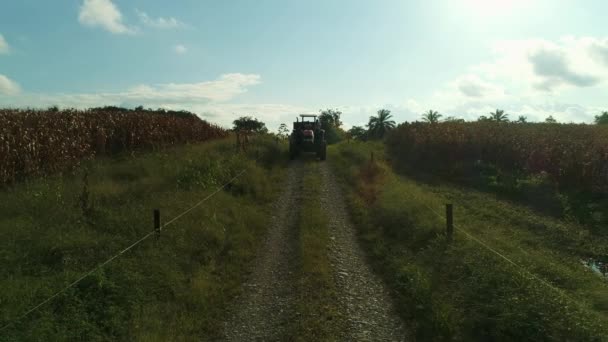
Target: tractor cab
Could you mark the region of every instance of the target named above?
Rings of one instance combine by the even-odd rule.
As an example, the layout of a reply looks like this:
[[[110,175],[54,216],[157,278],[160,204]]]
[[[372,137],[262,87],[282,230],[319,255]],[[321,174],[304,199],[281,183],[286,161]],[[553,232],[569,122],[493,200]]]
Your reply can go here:
[[[296,118],[296,122],[293,123],[293,129],[290,138],[290,156],[293,157],[301,152],[315,152],[321,160],[325,160],[325,155],[326,143],[324,137],[324,132],[318,119],[316,114],[300,114],[300,118]]]
[[[294,132],[296,130],[310,129],[314,130],[315,129],[320,128],[320,124],[316,114],[300,114],[300,118],[296,118],[296,122],[293,123]]]
[[[294,124],[294,131],[298,131],[303,143],[314,144],[315,136],[315,130],[317,130],[321,127],[317,118],[317,115],[313,114],[301,114],[300,116],[301,120],[297,118],[297,120]]]

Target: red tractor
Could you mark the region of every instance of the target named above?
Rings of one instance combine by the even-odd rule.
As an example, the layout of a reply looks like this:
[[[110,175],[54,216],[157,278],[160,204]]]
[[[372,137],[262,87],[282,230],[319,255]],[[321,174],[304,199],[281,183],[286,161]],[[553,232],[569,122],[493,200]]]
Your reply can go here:
[[[325,140],[325,132],[321,127],[321,125],[315,114],[301,114],[300,116],[301,120],[297,118],[297,121],[293,123],[293,129],[289,139],[289,145],[290,159],[294,159],[299,153],[304,152],[315,153],[318,158],[323,161],[326,159],[326,150],[327,144]]]

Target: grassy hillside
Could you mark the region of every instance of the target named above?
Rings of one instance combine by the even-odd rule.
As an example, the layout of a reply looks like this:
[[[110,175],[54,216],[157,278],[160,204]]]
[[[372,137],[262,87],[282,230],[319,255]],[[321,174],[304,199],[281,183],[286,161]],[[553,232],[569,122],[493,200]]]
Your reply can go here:
[[[163,223],[175,217],[242,170],[247,171],[230,186],[199,207],[168,226],[157,240],[152,237],[121,256],[68,291],[0,333],[0,340],[80,340],[95,341],[118,340],[162,341],[171,340],[205,340],[219,335],[226,302],[239,291],[239,286],[268,221],[270,202],[279,188],[285,171],[281,164],[286,158],[280,146],[273,141],[257,140],[247,154],[235,154],[231,139],[201,144],[183,146],[145,154],[119,154],[116,158],[88,161],[72,173],[26,180],[0,192],[0,258],[3,266],[0,271],[0,325],[4,325],[153,229],[152,209],[160,209]]]
[[[415,326],[417,337],[423,340],[515,340],[528,341],[551,340],[604,341],[608,335],[608,283],[582,266],[579,259],[589,256],[608,256],[608,240],[592,234],[584,227],[541,215],[525,207],[497,199],[494,195],[437,182],[432,185],[418,182],[396,173],[386,161],[382,143],[341,143],[330,150],[330,162],[344,181],[353,220],[358,226],[361,238],[376,269],[393,290],[402,315]],[[455,241],[449,244],[444,236],[445,222],[443,216],[445,203],[453,203],[455,207]],[[463,230],[522,267],[515,266],[466,236]],[[370,162],[370,155],[373,150],[376,162]]]

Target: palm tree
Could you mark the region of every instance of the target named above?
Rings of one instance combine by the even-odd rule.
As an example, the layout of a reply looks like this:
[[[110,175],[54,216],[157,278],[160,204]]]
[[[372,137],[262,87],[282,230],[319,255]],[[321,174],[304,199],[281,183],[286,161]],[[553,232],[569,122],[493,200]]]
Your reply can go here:
[[[377,116],[373,116],[369,118],[369,121],[367,125],[370,136],[380,138],[384,136],[386,132],[394,128],[396,123],[392,120],[389,120],[393,117],[390,113],[390,110],[382,109],[377,112]]]
[[[439,120],[442,116],[439,112],[431,110],[430,110],[426,113],[422,114],[422,120],[428,123],[434,124],[439,122]]]
[[[505,113],[504,110],[495,109],[497,110],[494,112],[489,113],[490,117],[488,118],[492,121],[497,122],[507,122],[508,120],[508,114]]]
[[[520,123],[527,123],[527,117],[523,115],[520,115],[518,118],[517,122]]]

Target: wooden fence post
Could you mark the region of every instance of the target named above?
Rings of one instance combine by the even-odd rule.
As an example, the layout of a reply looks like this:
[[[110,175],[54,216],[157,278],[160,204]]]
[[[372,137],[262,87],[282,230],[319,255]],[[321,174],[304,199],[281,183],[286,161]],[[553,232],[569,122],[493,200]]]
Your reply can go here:
[[[160,237],[160,232],[161,228],[160,223],[160,213],[159,209],[154,209],[154,229],[156,233],[156,238],[159,239]]]
[[[447,240],[451,242],[453,239],[453,206],[450,202],[450,204],[446,204],[446,226]]]

